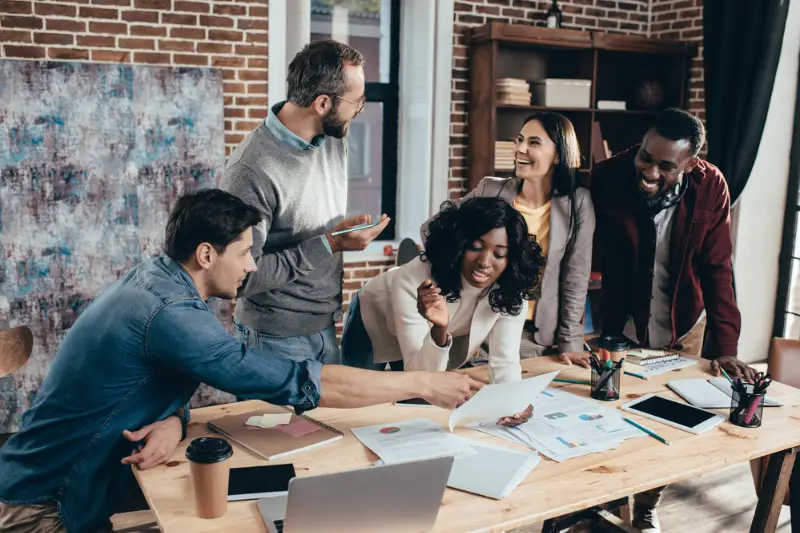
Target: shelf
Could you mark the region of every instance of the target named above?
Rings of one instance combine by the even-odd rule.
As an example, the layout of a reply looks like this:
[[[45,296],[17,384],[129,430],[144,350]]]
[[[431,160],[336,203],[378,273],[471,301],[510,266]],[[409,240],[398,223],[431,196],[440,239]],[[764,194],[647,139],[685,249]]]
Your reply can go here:
[[[593,112],[607,114],[622,114],[648,116],[657,115],[661,110],[650,111],[638,110],[620,110],[608,109],[586,108],[552,107],[548,106],[536,105],[522,106],[506,104],[498,104],[496,108],[503,110],[518,110],[541,111],[550,111],[562,113],[565,112]]]
[[[656,115],[662,111],[660,110],[647,111],[645,110],[626,110],[604,109],[595,109],[595,112],[599,113],[608,114],[623,114],[636,115],[649,116]]]

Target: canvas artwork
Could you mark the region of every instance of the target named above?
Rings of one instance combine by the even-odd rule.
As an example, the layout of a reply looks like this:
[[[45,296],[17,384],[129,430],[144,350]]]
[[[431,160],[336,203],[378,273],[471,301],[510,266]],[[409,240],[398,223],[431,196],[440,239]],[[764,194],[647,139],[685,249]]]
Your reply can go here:
[[[28,363],[19,371],[0,379],[0,433],[17,431],[21,415],[34,398],[64,335],[93,298],[135,264],[160,252],[169,211],[179,195],[201,188],[216,186],[224,164],[224,138],[222,82],[219,72],[209,69],[56,62],[10,61],[0,61],[0,211],[0,329],[27,324],[34,333],[34,351]],[[204,388],[195,399],[197,403],[228,402],[232,397]]]

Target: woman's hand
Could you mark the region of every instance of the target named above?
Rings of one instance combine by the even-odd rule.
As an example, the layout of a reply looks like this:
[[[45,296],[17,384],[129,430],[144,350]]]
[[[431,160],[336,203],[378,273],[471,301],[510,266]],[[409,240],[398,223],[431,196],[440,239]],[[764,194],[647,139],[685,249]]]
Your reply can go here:
[[[532,417],[533,413],[533,406],[529,405],[524,411],[516,414],[512,416],[500,418],[497,423],[498,425],[511,426],[516,426],[524,423],[528,421]]]
[[[418,287],[417,294],[417,307],[418,311],[423,317],[434,325],[442,328],[446,328],[449,322],[449,312],[445,298],[441,294],[441,290],[436,286],[432,280],[427,280]]]
[[[568,366],[570,366],[573,364],[580,366],[587,369],[592,369],[589,360],[589,354],[586,352],[570,352],[568,353],[560,353],[559,358],[562,362]]]

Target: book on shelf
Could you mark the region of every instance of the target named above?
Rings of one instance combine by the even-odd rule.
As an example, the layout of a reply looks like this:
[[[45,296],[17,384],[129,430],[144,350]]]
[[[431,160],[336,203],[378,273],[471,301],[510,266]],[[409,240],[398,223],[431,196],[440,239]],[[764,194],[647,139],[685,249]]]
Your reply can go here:
[[[607,100],[597,100],[597,110],[619,110],[623,111],[627,109],[626,103],[625,101]]]

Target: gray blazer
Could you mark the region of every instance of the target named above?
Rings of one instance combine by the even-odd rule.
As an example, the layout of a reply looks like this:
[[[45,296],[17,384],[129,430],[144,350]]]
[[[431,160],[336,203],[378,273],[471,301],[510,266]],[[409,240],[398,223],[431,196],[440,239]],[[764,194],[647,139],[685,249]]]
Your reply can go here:
[[[582,324],[591,266],[593,236],[595,228],[595,218],[593,204],[588,189],[578,188],[576,192],[576,212],[578,220],[578,231],[572,248],[568,253],[566,248],[569,240],[570,201],[568,196],[554,196],[551,201],[550,222],[550,238],[547,262],[542,280],[541,295],[536,305],[534,319],[535,326],[538,330],[533,337],[536,343],[546,346],[558,345],[559,352],[583,352],[584,333]],[[476,197],[498,197],[513,204],[522,183],[519,178],[505,178],[485,177],[476,188],[457,202]],[[429,220],[423,224],[421,231],[423,244]]]

